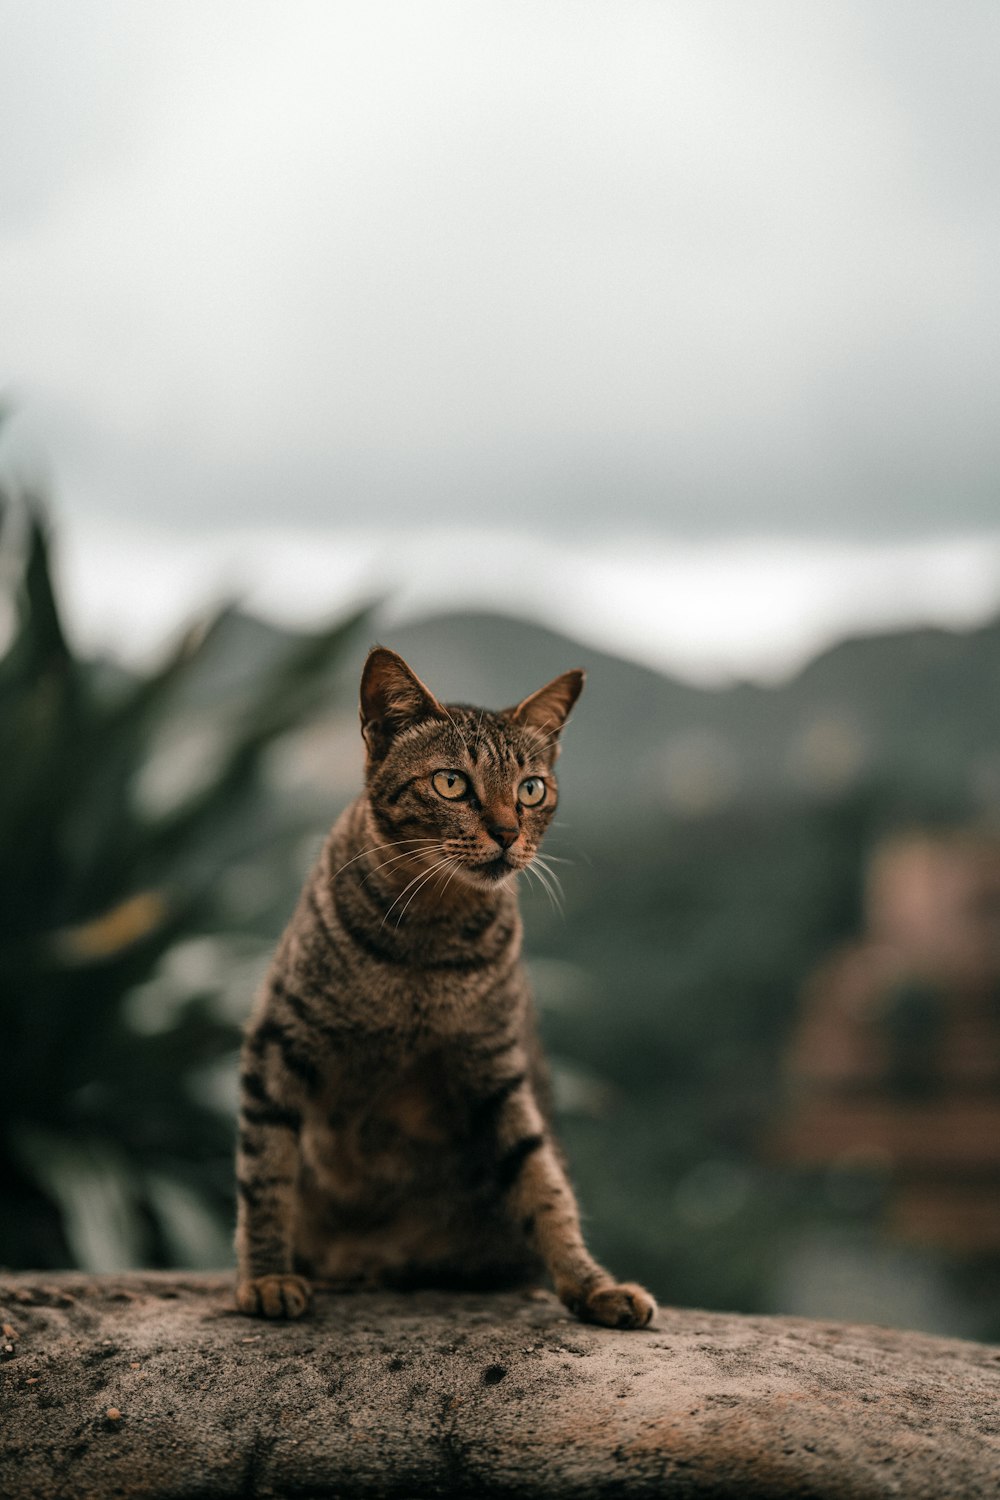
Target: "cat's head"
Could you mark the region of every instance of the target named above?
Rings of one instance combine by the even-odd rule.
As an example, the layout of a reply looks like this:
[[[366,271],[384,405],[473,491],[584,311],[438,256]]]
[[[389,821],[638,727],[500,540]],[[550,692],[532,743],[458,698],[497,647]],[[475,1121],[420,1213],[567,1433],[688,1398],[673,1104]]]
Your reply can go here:
[[[466,883],[485,889],[496,885],[530,864],[555,810],[558,795],[553,769],[559,750],[559,735],[583,686],[584,673],[577,669],[561,675],[514,706],[497,712],[455,704],[441,704],[396,652],[377,646],[369,655],[362,675],[360,705],[362,732],[367,750],[366,780],[372,812],[383,839],[424,858],[449,860],[447,868]]]

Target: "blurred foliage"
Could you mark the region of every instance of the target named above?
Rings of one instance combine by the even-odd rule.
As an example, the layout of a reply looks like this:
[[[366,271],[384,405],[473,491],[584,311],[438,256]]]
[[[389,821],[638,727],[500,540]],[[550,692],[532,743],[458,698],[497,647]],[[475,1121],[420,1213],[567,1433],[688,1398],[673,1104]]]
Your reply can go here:
[[[33,1266],[202,1263],[227,1259],[231,1201],[232,1116],[211,1090],[212,1068],[235,1054],[239,1030],[224,1008],[209,966],[180,962],[198,955],[198,939],[251,956],[261,948],[255,914],[227,898],[227,873],[257,856],[274,867],[303,831],[296,818],[262,797],[264,759],[271,746],[328,701],[331,669],[370,616],[363,610],[318,633],[295,638],[252,678],[231,716],[215,715],[209,741],[177,737],[177,702],[205,668],[232,612],[222,609],[195,625],[154,670],[136,677],[73,653],[53,586],[47,528],[38,501],[0,495],[0,614],[6,609],[6,649],[0,644],[0,1027],[3,1040],[0,1102],[0,1265]],[[186,752],[195,774],[177,777]]]
[[[768,1137],[783,1104],[782,1056],[805,972],[860,924],[860,876],[871,831],[870,799],[807,808],[739,807],[642,831],[632,827],[589,844],[588,860],[564,874],[567,921],[557,925],[534,898],[528,926],[538,960],[544,1036],[551,1050],[606,1080],[605,1107],[567,1119],[561,1127],[595,1248],[616,1271],[648,1280],[664,1297],[689,1305],[767,1311],[773,1292],[776,1253],[798,1226],[833,1213],[822,1187],[769,1162]],[[569,952],[579,967],[576,994],[564,1003],[546,1003],[547,962]]]
[[[559,921],[536,893],[526,897],[526,917],[546,1045],[555,1056],[604,1084],[589,1108],[574,1110],[560,1125],[594,1250],[616,1271],[648,1282],[665,1301],[748,1312],[781,1311],[798,1245],[822,1244],[835,1259],[843,1250],[855,1270],[864,1318],[932,1325],[937,1332],[990,1339],[1000,1334],[1000,1269],[994,1256],[972,1261],[929,1248],[917,1252],[892,1246],[884,1232],[888,1182],[877,1170],[796,1169],[774,1147],[788,1099],[783,1057],[798,1014],[804,976],[862,927],[863,878],[870,850],[893,829],[969,815],[971,809],[875,781],[828,799],[732,805],[713,814],[588,838],[585,858],[564,871],[566,917]],[[901,998],[898,1021],[909,1075],[922,1060],[937,1015],[911,996]],[[923,1299],[899,1297],[889,1283],[907,1277],[927,1285]],[[862,1284],[886,1266],[878,1291]]]

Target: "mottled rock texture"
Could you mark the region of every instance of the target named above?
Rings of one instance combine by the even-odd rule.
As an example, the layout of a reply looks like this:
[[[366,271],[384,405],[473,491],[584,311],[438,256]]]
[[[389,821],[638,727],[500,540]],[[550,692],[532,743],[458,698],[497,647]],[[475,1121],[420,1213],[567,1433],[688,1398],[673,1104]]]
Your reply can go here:
[[[230,1281],[220,1276],[137,1275],[94,1278],[70,1274],[0,1276],[0,1495],[9,1500],[81,1500],[121,1496],[176,1500],[248,1497],[596,1496],[855,1497],[949,1500],[1000,1495],[1000,1350],[872,1327],[665,1310],[650,1331],[624,1333],[582,1326],[546,1294],[458,1295],[444,1293],[320,1295],[313,1316],[296,1324],[253,1322],[233,1312]]]

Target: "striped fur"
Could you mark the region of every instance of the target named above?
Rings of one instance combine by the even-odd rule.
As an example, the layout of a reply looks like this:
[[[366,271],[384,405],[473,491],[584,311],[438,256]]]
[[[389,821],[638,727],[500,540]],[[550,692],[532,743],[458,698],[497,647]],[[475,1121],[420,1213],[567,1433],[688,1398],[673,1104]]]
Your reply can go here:
[[[615,1327],[641,1327],[652,1318],[656,1305],[641,1287],[617,1284],[589,1255],[581,1234],[578,1211],[549,1118],[545,1069],[522,965],[515,875],[531,863],[557,805],[554,766],[561,730],[582,686],[582,673],[566,673],[517,706],[497,713],[439,702],[395,653],[376,647],[366,663],[361,692],[362,729],[368,752],[365,791],[333,827],[275,955],[246,1034],[242,1060],[237,1187],[238,1307],[264,1316],[297,1316],[308,1308],[311,1284],[495,1286],[523,1282],[548,1272],[561,1299],[581,1317]]]

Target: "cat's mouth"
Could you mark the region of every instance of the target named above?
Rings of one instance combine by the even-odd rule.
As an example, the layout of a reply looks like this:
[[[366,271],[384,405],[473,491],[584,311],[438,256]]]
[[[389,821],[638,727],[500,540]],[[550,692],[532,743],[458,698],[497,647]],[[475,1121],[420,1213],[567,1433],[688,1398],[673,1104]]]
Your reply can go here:
[[[506,851],[494,858],[471,867],[475,874],[490,881],[498,881],[515,872],[520,867],[510,860]]]

